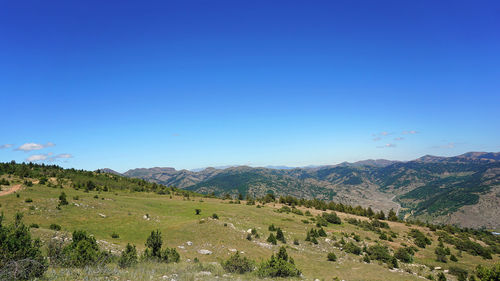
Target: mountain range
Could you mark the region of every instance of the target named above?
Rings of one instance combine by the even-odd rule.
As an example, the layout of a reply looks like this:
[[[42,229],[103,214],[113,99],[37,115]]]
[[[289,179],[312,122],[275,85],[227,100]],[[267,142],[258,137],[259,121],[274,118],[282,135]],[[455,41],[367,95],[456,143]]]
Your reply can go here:
[[[367,160],[351,163],[346,162],[336,165],[295,168],[235,166],[221,169],[211,168],[196,171],[178,170],[171,168],[140,168],[127,171],[122,175],[203,193],[219,195],[229,194],[234,197],[239,195],[256,197],[271,193],[278,195],[290,195],[301,198],[328,200],[386,211],[393,209],[402,217],[409,219],[419,219],[436,223],[447,223],[476,228],[483,227],[500,229],[500,153],[480,152],[470,152],[458,156],[450,157],[443,157],[427,155],[411,161]],[[118,173],[109,169],[101,169],[102,172]]]

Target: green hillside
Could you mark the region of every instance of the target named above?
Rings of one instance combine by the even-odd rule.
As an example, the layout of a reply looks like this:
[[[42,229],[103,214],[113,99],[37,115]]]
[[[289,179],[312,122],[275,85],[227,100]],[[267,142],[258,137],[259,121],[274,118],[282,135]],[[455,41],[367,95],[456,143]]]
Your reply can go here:
[[[48,255],[55,240],[70,246],[69,238],[75,230],[83,230],[95,237],[100,250],[110,251],[108,260],[86,268],[51,263],[43,278],[50,280],[188,280],[254,280],[260,277],[261,262],[267,260],[283,246],[303,276],[295,279],[308,280],[331,280],[336,277],[345,280],[417,280],[431,276],[435,278],[446,270],[445,276],[450,280],[458,280],[460,272],[475,274],[477,265],[490,266],[500,261],[500,238],[487,232],[464,230],[449,226],[417,225],[385,220],[377,220],[363,209],[341,208],[364,216],[338,212],[341,205],[285,198],[280,203],[269,196],[253,202],[218,199],[116,175],[63,169],[55,166],[24,165],[7,163],[0,165],[1,176],[3,192],[15,187],[21,187],[17,192],[0,197],[0,210],[5,215],[1,225],[5,228],[14,223],[15,214],[21,212],[23,216],[22,222],[29,227],[32,237],[42,238],[42,255]],[[140,257],[144,253],[146,240],[153,230],[160,230],[164,248],[174,248],[180,255],[180,262],[168,263],[139,259],[138,265],[123,269],[118,266],[118,257],[128,243],[136,245]],[[255,262],[255,270],[242,275],[227,271],[220,265],[236,253]],[[278,231],[269,229],[270,224],[282,230],[284,243],[279,241],[274,245],[268,241],[269,234],[278,237]],[[437,261],[436,249],[450,252],[444,255],[447,262]],[[341,220],[340,225],[328,214],[334,212],[327,208],[334,208]],[[61,203],[61,192],[66,195],[67,205]],[[328,261],[328,253],[334,253],[335,261]],[[422,239],[431,243],[420,247]],[[452,254],[459,261],[450,261]],[[438,238],[444,242],[443,247],[439,245]]]

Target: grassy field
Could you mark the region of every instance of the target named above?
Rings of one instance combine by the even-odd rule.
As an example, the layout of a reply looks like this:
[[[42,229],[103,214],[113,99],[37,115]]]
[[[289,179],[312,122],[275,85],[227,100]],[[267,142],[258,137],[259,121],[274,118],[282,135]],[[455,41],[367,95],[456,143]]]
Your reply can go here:
[[[344,233],[357,233],[362,238],[360,245],[370,245],[378,241],[378,234],[363,230],[344,221],[351,216],[364,221],[368,218],[338,213],[344,223],[325,227],[328,237],[318,239],[319,244],[315,245],[304,241],[308,229],[314,227],[314,223],[306,224],[307,217],[294,214],[278,213],[279,204],[269,204],[259,209],[255,205],[231,204],[227,200],[160,195],[152,193],[120,191],[104,192],[87,192],[72,189],[66,183],[62,189],[35,184],[31,187],[24,187],[16,193],[0,197],[0,211],[4,213],[7,223],[11,222],[16,211],[24,213],[24,224],[37,223],[41,228],[32,228],[33,235],[45,241],[55,236],[70,236],[71,231],[83,229],[95,236],[101,247],[118,254],[127,243],[134,243],[141,252],[150,231],[158,229],[162,232],[165,247],[176,247],[181,256],[180,264],[166,264],[143,263],[133,269],[120,270],[113,264],[97,269],[76,269],[50,268],[46,274],[47,279],[64,280],[72,279],[81,280],[107,279],[120,280],[154,280],[165,277],[177,280],[216,279],[234,279],[236,275],[226,275],[218,263],[226,259],[236,251],[240,251],[246,256],[257,261],[269,258],[279,247],[281,243],[276,246],[269,245],[266,240],[270,232],[267,227],[272,224],[283,229],[287,241],[288,253],[302,271],[305,280],[331,280],[335,277],[346,280],[418,280],[429,274],[437,275],[438,270],[430,270],[431,265],[446,269],[450,266],[458,266],[471,271],[479,264],[490,265],[500,260],[497,254],[490,261],[464,252],[458,262],[442,263],[435,261],[434,249],[437,245],[437,236],[426,228],[418,228],[433,239],[432,245],[416,253],[414,264],[400,264],[400,269],[390,270],[387,265],[373,261],[368,264],[361,261],[361,256],[346,253],[333,245],[333,238],[340,239]],[[393,242],[379,241],[395,249],[401,247],[401,242],[412,246],[412,239],[407,236],[410,228],[403,223],[389,222],[390,230],[398,234]],[[59,195],[64,190],[70,204],[57,209]],[[247,229],[256,228],[260,239],[246,240]],[[335,262],[326,261],[327,252],[334,252],[339,259]],[[49,225],[55,223],[62,227],[61,231],[50,230]],[[246,280],[256,279],[253,274],[236,277]],[[208,250],[213,253],[208,255],[199,254],[199,250]],[[120,238],[111,238],[112,233],[118,233]],[[195,209],[201,209],[201,215],[195,215]],[[295,238],[299,240],[300,246],[292,243]],[[210,218],[215,213],[219,216],[218,220]],[[22,182],[10,178],[14,185]],[[310,209],[314,215],[322,212]],[[456,249],[447,244],[456,255]],[[201,263],[192,262],[196,257]],[[447,275],[451,281],[455,276]],[[26,199],[33,200],[27,204]],[[344,238],[347,242],[352,238]]]

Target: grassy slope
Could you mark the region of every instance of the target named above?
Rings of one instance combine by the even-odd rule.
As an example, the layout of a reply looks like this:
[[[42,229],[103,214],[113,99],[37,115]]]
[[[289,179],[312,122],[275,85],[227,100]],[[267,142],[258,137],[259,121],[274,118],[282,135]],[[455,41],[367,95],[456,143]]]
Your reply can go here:
[[[360,257],[344,253],[321,238],[319,246],[304,242],[306,230],[314,225],[300,222],[308,217],[291,214],[283,214],[275,212],[279,204],[269,205],[264,208],[253,206],[231,204],[221,200],[193,198],[189,201],[177,196],[172,199],[167,195],[160,195],[149,193],[130,193],[125,191],[100,193],[94,192],[87,193],[64,186],[64,190],[68,196],[69,206],[65,206],[60,210],[56,210],[57,199],[62,189],[37,185],[19,192],[19,198],[12,194],[0,198],[1,211],[5,213],[7,222],[11,221],[15,212],[20,211],[25,214],[25,224],[38,223],[41,229],[33,229],[34,235],[46,240],[51,238],[56,232],[47,229],[51,223],[61,224],[63,231],[56,235],[79,229],[87,230],[99,240],[104,240],[114,244],[107,248],[119,250],[128,242],[136,244],[141,251],[144,247],[144,243],[151,230],[158,229],[162,231],[165,245],[172,247],[183,245],[185,249],[178,248],[183,263],[178,267],[190,266],[185,260],[197,257],[203,262],[213,262],[228,258],[232,253],[229,249],[237,249],[244,252],[246,256],[256,260],[268,258],[279,247],[274,245],[272,249],[259,246],[255,241],[247,241],[245,230],[256,227],[261,237],[258,241],[264,242],[269,234],[267,226],[272,223],[284,230],[290,248],[288,252],[293,257],[307,279],[318,278],[328,280],[336,276],[346,280],[419,280],[416,276],[403,272],[390,272],[386,266],[375,263],[367,264],[359,262]],[[478,264],[491,264],[499,259],[498,255],[492,260],[485,260],[465,253],[458,263],[441,264],[434,261],[434,249],[437,244],[435,235],[433,246],[418,252],[416,256],[416,263],[445,267],[456,265],[471,270]],[[347,223],[340,225],[331,225],[326,228],[329,238],[333,236],[340,238],[342,232],[358,232],[366,243],[373,243],[379,236],[372,232],[367,232]],[[405,224],[389,222],[391,229],[399,235],[394,243],[383,241],[396,248],[403,242],[411,244],[410,240],[405,237],[409,229]],[[333,263],[325,260],[328,251],[334,251],[340,259]],[[418,266],[402,266],[424,275],[428,274],[428,269],[418,270]],[[57,271],[52,270],[47,273],[53,278],[64,274],[65,270]],[[200,249],[212,250],[213,255],[201,255],[196,252]],[[131,278],[122,272],[114,272],[123,280]],[[295,237],[301,241],[301,246],[295,246],[291,243]],[[214,213],[218,213],[220,220],[208,219]],[[117,232],[121,238],[112,239],[110,233]],[[195,215],[195,208],[203,209],[200,216]],[[356,216],[345,214],[338,214],[343,219]],[[26,198],[34,199],[32,203],[25,203]],[[144,214],[149,214],[150,220],[143,219]],[[187,241],[193,241],[193,246],[185,245]],[[35,206],[37,210],[30,210],[28,206]],[[77,195],[81,198],[77,201],[72,198]],[[99,199],[92,198],[98,193]],[[102,218],[99,214],[104,214],[107,218]],[[200,219],[205,219],[205,223],[200,223]],[[314,214],[320,211],[311,210]],[[81,204],[76,207],[73,203]],[[230,224],[225,228],[224,223]]]

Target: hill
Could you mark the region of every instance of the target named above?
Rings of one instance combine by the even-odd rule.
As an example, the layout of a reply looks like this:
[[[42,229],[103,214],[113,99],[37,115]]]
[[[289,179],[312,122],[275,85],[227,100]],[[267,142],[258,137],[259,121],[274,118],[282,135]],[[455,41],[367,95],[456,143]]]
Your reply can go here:
[[[490,266],[500,261],[500,238],[488,232],[467,230],[449,226],[439,226],[389,221],[363,210],[319,201],[295,200],[289,196],[282,204],[267,196],[256,201],[223,200],[143,181],[110,174],[66,169],[55,166],[27,165],[7,163],[0,165],[1,188],[8,191],[14,186],[21,187],[17,192],[0,197],[0,210],[4,213],[3,226],[13,223],[15,214],[22,211],[24,224],[31,225],[30,233],[43,241],[43,252],[57,241],[66,246],[71,242],[67,240],[75,230],[85,230],[95,238],[100,249],[110,251],[111,255],[119,255],[128,243],[135,244],[140,255],[145,251],[145,243],[152,230],[160,229],[164,247],[173,247],[180,255],[180,262],[166,264],[141,260],[138,266],[120,270],[114,258],[106,263],[84,268],[50,265],[44,276],[50,280],[225,280],[256,280],[256,273],[239,274],[227,272],[221,267],[221,263],[235,253],[258,262],[267,259],[283,246],[303,275],[303,280],[331,280],[334,276],[346,280],[417,280],[442,273],[450,280],[457,280],[456,274],[463,272],[474,275],[477,265]],[[275,246],[267,240],[270,234],[278,235],[269,225],[282,229],[285,243],[278,241]],[[436,251],[442,248],[447,262],[437,261]],[[61,191],[66,194],[68,205],[60,205]],[[341,221],[333,220],[331,208],[335,210]],[[327,253],[335,253],[335,261],[328,261]],[[459,261],[450,261],[451,255]],[[0,276],[6,272],[1,267]],[[438,238],[444,243],[441,248]]]
[[[262,196],[268,193],[272,193],[277,196],[284,195],[292,195],[298,197],[328,200],[387,211],[393,209],[406,218],[420,219],[443,223],[452,223],[467,227],[483,227],[500,229],[500,153],[471,152],[452,157],[441,157],[427,155],[412,161],[403,162],[384,160],[369,160],[352,163],[342,163],[338,165],[303,168],[280,169],[270,168],[255,168],[244,166],[231,167],[224,169],[208,168],[198,172],[184,170],[178,171],[172,168],[135,169],[124,173],[130,177],[136,177],[149,181],[167,185],[173,185],[184,189],[207,194],[238,196]]]

